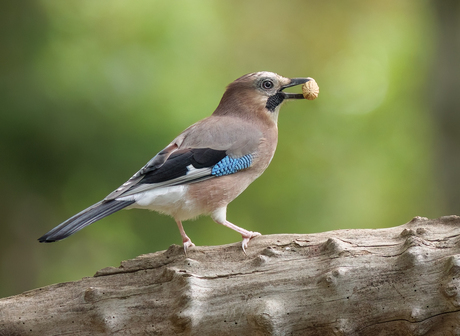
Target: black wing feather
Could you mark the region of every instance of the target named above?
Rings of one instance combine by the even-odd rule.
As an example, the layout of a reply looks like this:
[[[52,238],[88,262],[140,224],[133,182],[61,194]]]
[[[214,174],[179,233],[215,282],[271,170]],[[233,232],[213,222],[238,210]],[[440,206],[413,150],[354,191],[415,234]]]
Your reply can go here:
[[[178,150],[171,154],[164,164],[158,168],[153,170],[149,170],[145,172],[143,177],[134,187],[140,184],[150,184],[163,182],[187,175],[188,168],[191,164],[195,169],[206,168],[211,168],[226,156],[226,150],[216,150],[208,148],[200,148],[198,149],[188,149]]]
[[[133,200],[123,200],[121,201],[114,198],[122,197],[124,193],[134,189],[143,184],[152,184],[166,182],[186,175],[189,171],[188,167],[191,165],[196,169],[211,168],[226,156],[226,150],[216,150],[207,148],[184,149],[175,151],[167,157],[161,152],[136,174],[134,177],[139,180],[126,190],[122,191],[117,195],[112,198],[107,198],[80,212],[54,228],[38,239],[41,242],[54,242],[65,238],[91,224],[136,202]],[[193,182],[191,180],[182,183],[188,183]],[[204,179],[201,176],[198,180]]]

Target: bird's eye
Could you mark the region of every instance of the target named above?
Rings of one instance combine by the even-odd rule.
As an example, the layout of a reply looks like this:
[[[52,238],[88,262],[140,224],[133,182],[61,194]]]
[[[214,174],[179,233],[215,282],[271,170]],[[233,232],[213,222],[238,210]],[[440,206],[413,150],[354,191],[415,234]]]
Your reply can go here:
[[[274,86],[273,82],[272,81],[267,79],[268,80],[264,80],[261,84],[262,88],[266,90],[272,89]]]

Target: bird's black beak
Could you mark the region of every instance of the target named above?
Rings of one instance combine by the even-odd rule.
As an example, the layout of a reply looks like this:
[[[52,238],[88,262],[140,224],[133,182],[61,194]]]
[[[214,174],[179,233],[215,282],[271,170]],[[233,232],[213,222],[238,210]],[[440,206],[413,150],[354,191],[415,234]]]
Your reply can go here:
[[[305,83],[311,80],[312,79],[308,77],[306,78],[292,78],[289,84],[287,84],[281,87],[280,92],[289,87],[300,85]],[[283,95],[285,99],[304,99],[304,98],[303,94],[292,93],[288,93],[282,92]]]

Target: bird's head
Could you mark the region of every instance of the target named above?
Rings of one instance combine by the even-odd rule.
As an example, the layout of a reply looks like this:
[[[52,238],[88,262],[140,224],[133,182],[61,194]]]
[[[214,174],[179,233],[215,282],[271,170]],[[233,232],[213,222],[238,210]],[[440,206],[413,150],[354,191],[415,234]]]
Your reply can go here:
[[[213,115],[236,115],[249,118],[256,116],[260,117],[264,115],[268,116],[271,120],[277,122],[278,115],[280,107],[285,100],[304,99],[304,95],[300,94],[283,92],[286,88],[302,84],[308,82],[312,78],[296,78],[290,79],[271,72],[259,72],[247,74],[237,79],[228,86],[217,109]]]

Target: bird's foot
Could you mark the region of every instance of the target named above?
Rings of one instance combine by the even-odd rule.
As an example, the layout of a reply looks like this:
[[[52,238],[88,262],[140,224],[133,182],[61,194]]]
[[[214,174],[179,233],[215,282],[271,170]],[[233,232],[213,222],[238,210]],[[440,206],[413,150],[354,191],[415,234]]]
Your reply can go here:
[[[196,245],[190,240],[191,239],[187,237],[188,239],[183,240],[183,244],[184,250],[185,255],[187,255],[187,250],[189,247],[193,247]]]
[[[177,224],[182,238],[184,251],[185,255],[187,255],[187,249],[190,247],[196,246],[195,245],[187,235],[188,234],[186,234],[181,221],[176,219],[176,222]]]
[[[246,249],[248,246],[248,242],[253,238],[261,235],[262,234],[258,232],[248,231],[249,232],[245,235],[242,235],[243,238],[242,245],[243,252],[246,254]]]

